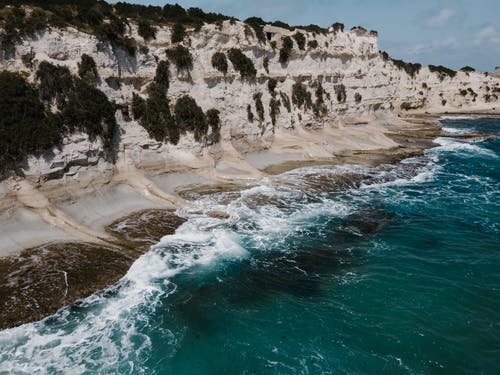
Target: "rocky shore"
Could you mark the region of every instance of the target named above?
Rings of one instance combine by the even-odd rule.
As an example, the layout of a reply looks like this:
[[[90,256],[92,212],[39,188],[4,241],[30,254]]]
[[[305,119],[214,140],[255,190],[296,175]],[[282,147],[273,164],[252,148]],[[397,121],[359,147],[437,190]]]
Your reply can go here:
[[[179,208],[188,204],[200,194],[209,194],[217,191],[232,190],[238,191],[242,187],[257,183],[260,178],[307,165],[334,164],[358,164],[373,166],[381,164],[396,163],[405,158],[423,154],[424,150],[432,146],[434,138],[445,135],[434,119],[416,120],[412,123],[401,120],[396,124],[387,123],[347,125],[343,131],[336,131],[335,137],[342,136],[350,140],[352,149],[342,148],[330,158],[312,157],[304,153],[285,153],[286,141],[266,151],[247,155],[247,162],[259,171],[259,178],[250,172],[246,179],[239,175],[231,179],[208,180],[195,171],[173,172],[157,172],[148,176],[148,180],[153,181],[159,194],[147,196],[140,194],[122,179],[118,179],[91,192],[47,200],[46,205],[54,220],[45,220],[36,204],[21,206],[22,200],[2,213],[0,229],[3,255],[0,259],[0,330],[42,318],[55,312],[60,308],[114,284],[125,274],[133,262],[164,236],[174,233],[176,228],[184,222],[167,203],[158,200],[158,196],[169,195]],[[353,181],[340,181],[339,188],[352,185]],[[207,212],[208,215],[224,215],[217,212]],[[67,224],[72,231],[65,231]],[[314,145],[310,143],[307,147],[312,149]]]

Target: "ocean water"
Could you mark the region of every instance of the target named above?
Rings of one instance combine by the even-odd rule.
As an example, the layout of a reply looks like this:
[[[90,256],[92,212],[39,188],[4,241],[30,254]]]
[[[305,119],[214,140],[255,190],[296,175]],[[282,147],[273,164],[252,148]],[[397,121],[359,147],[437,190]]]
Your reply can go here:
[[[423,157],[408,159],[399,164],[370,168],[359,166],[327,166],[303,168],[269,178],[242,191],[212,194],[200,197],[193,208],[179,212],[189,220],[135,262],[126,276],[117,284],[43,320],[0,332],[0,373],[141,374],[500,374],[500,139],[471,143],[443,137]],[[478,131],[500,136],[500,118],[445,118],[442,123],[451,134]],[[203,213],[213,209],[229,213],[229,218],[215,218]]]

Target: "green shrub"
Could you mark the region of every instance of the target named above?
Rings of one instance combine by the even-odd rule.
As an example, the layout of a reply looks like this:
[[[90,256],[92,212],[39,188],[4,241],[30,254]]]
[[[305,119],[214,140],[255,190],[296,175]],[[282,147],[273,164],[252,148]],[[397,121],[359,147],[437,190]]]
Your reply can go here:
[[[244,55],[240,49],[235,48],[231,48],[228,53],[228,57],[232,64],[235,70],[239,72],[242,79],[254,79],[257,72],[251,59]]]
[[[98,78],[98,74],[96,64],[93,58],[86,54],[82,54],[81,58],[81,62],[78,63],[78,75],[86,82],[91,84],[95,84]]]
[[[477,97],[478,95],[473,89],[469,87],[468,89],[467,87],[468,94],[469,92],[471,96]]]
[[[144,113],[140,118],[140,123],[152,138],[159,142],[167,140],[174,144],[178,143],[180,136],[179,130],[176,125],[170,111],[169,104],[164,86],[153,82],[148,88],[148,99],[146,100]],[[138,99],[136,103],[140,103]]]
[[[123,48],[129,55],[134,56],[136,52],[137,48],[137,45],[136,40],[130,37],[121,37],[116,43],[119,47]]]
[[[318,44],[317,40],[313,39],[315,40],[312,40],[308,41],[307,46],[312,49],[314,49],[318,48]]]
[[[273,78],[269,78],[268,81],[268,89],[270,94],[274,97],[276,95],[275,93],[275,89],[277,86],[277,80]]]
[[[302,29],[308,32],[314,33],[317,34],[327,34],[329,29],[323,28],[315,24],[311,24],[309,25],[300,25],[295,27],[301,29]]]
[[[212,57],[211,62],[212,66],[216,69],[224,74],[226,74],[228,69],[228,64],[227,59],[225,54],[221,52],[216,52]]]
[[[475,69],[473,67],[467,66],[465,66],[461,68],[460,71],[469,72],[475,72]]]
[[[39,83],[38,90],[26,85],[23,79],[8,77],[7,81],[18,86],[17,90],[25,96],[27,92],[31,95],[35,94],[47,103],[45,111],[40,114],[39,101],[32,101],[33,110],[38,112],[36,117],[40,127],[32,132],[40,139],[25,149],[29,153],[35,153],[43,151],[59,142],[64,134],[68,132],[81,131],[87,134],[92,140],[98,137],[102,139],[105,150],[108,156],[112,156],[113,141],[116,125],[115,114],[116,106],[110,102],[105,94],[94,86],[81,79],[72,76],[66,67],[57,66],[42,61],[36,74],[36,78]],[[10,109],[22,124],[25,117],[30,118],[29,110],[20,117],[14,105]],[[58,105],[59,112],[52,114],[50,105],[55,98]],[[80,67],[93,65],[83,58]],[[8,83],[5,92],[9,94]],[[25,99],[19,99],[21,103]],[[4,116],[7,120],[9,116]]]
[[[211,109],[207,111],[206,115],[207,123],[211,130],[211,133],[209,138],[210,144],[217,143],[220,141],[220,120],[219,116],[220,112],[216,109]]]
[[[316,97],[316,101],[313,106],[313,111],[316,116],[318,116],[322,115],[326,113],[327,109],[324,103],[324,93],[325,93],[321,82],[319,80],[314,84],[316,85],[315,94]]]
[[[138,34],[146,41],[153,39],[156,39],[156,28],[153,27],[148,21],[144,20],[139,20],[138,25]]]
[[[188,70],[192,69],[193,65],[193,61],[192,56],[188,49],[186,47],[179,45],[167,50],[166,54],[169,60],[170,60],[175,64],[178,71],[183,70]]]
[[[284,64],[289,60],[293,46],[293,42],[291,38],[287,36],[283,38],[282,39],[282,46],[280,49],[279,58],[279,62],[283,64]]]
[[[28,154],[39,154],[60,142],[62,132],[57,122],[52,122],[50,117],[45,114],[44,107],[40,101],[37,90],[28,84],[24,78],[18,74],[2,71],[0,75],[0,117],[0,177],[9,169],[14,168],[16,163],[23,161]]]
[[[15,45],[21,41],[23,34],[25,11],[21,8],[16,7],[6,8],[3,16],[4,20],[3,24],[0,24],[3,28],[3,33],[0,34],[0,45],[4,58],[15,58]]]
[[[391,59],[388,53],[384,51],[380,51],[380,55],[384,61],[389,61]]]
[[[336,94],[337,100],[340,103],[345,103],[345,102],[347,98],[346,89],[344,85],[343,84],[338,84],[340,85],[336,85],[334,88]]]
[[[105,94],[95,87],[79,79],[75,79],[75,84],[74,89],[69,95],[67,104],[62,113],[64,123],[70,131],[79,130],[88,134],[91,140],[99,136],[103,141],[104,149],[111,152],[113,144],[113,138],[116,126],[115,111],[114,105],[110,102]]]
[[[72,75],[67,67],[59,66],[54,65],[46,61],[40,62],[40,64],[36,73],[36,78],[39,83],[39,90],[41,99],[50,103],[55,98],[59,106],[62,106],[69,92],[73,89],[74,84]]]
[[[299,32],[295,32],[297,33],[293,34],[293,37],[297,43],[298,46],[300,50],[304,50],[305,48],[305,44],[306,40],[304,34]]]
[[[272,26],[280,27],[288,30],[292,30],[293,28],[288,24],[284,22],[278,20],[271,23]]]
[[[169,62],[165,60],[161,60],[158,64],[156,70],[154,81],[158,84],[159,84],[165,87],[165,89],[169,89],[169,66],[170,66]]]
[[[186,32],[184,27],[181,23],[177,22],[174,26],[172,30],[171,41],[173,43],[178,43],[183,41],[186,35]]]
[[[291,105],[290,100],[287,94],[283,92],[280,91],[280,95],[281,101],[289,113],[291,112]]]
[[[254,115],[252,111],[251,105],[249,103],[247,106],[247,118],[250,123],[253,123],[254,119]]]
[[[178,127],[183,131],[189,131],[194,133],[195,140],[199,142],[203,140],[207,133],[208,129],[207,121],[203,111],[192,97],[185,95],[178,99],[175,105],[175,120]]]
[[[265,56],[267,57],[264,57],[263,62],[263,66],[266,72],[269,74],[269,57]]]
[[[262,93],[255,93],[253,97],[254,98],[256,111],[259,117],[259,120],[262,122],[264,119],[264,107],[262,101]]]
[[[48,14],[43,10],[39,8],[34,8],[29,17],[25,20],[23,30],[28,35],[32,35],[42,30],[47,27],[48,18]]]
[[[84,21],[91,26],[96,36],[103,41],[108,41],[113,45],[121,48],[133,56],[137,49],[137,45],[134,39],[130,37],[124,36],[126,29],[125,21],[120,17],[112,13],[109,16],[109,22],[104,22],[103,19],[104,15],[94,18],[88,14],[100,14],[92,7],[90,11],[84,18]]]
[[[292,103],[300,108],[302,108],[302,107],[306,110],[311,108],[312,107],[312,103],[311,94],[307,89],[301,82],[296,82],[292,87]]]
[[[263,30],[263,26],[267,23],[261,18],[255,17],[249,17],[251,18],[247,18],[244,22],[252,28],[255,32],[255,34],[258,40],[265,43],[266,39],[265,34]]]
[[[343,32],[344,30],[344,24],[342,23],[337,22],[331,25],[332,28],[334,33]]]
[[[274,97],[273,96],[270,100],[269,105],[270,115],[273,126],[274,127],[276,123],[276,118],[280,111],[279,106],[280,108],[280,101],[278,100]]]
[[[4,33],[0,35],[0,47],[2,52],[3,58],[13,58],[15,55],[15,45],[21,41],[21,38],[15,27],[13,23],[6,23],[4,26]]]
[[[361,32],[366,33],[367,31],[367,29],[361,26],[353,26],[351,29],[351,31],[355,30],[359,30]]]
[[[420,70],[422,66],[421,64],[417,63],[408,63],[402,60],[390,59],[393,63],[394,65],[400,69],[405,71],[406,73],[412,77],[414,77]]]
[[[146,102],[142,97],[135,93],[133,93],[132,104],[132,114],[135,120],[140,120],[144,115],[146,111]]]
[[[438,66],[430,65],[428,67],[430,71],[438,74],[441,80],[442,80],[446,77],[444,76],[448,76],[451,78],[455,77],[456,73],[457,72],[453,70],[448,68],[441,65]]]

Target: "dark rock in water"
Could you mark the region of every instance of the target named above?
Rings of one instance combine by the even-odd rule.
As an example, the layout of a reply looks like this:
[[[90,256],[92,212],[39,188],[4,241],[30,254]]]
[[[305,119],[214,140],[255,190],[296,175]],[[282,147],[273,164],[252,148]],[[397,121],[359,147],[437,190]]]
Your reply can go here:
[[[124,218],[118,219],[107,227],[107,230],[116,237],[124,241],[142,254],[146,250],[152,245],[158,242],[163,236],[173,234],[178,227],[186,221],[186,220],[176,215],[172,211],[166,210],[144,210],[132,214]]]
[[[166,210],[146,210],[131,215],[115,222],[107,229],[118,238],[116,242],[121,246],[105,246],[87,243],[54,243],[26,250],[15,256],[0,258],[0,330],[39,319],[54,313],[60,308],[90,295],[115,283],[126,274],[132,263],[162,237],[173,233],[185,220]]]
[[[204,196],[220,193],[226,193],[228,203],[232,200],[238,197],[240,193],[241,185],[230,183],[224,183],[226,184],[207,185],[197,186],[197,187],[185,189],[178,192],[178,195],[185,199],[194,201]]]
[[[369,236],[377,233],[388,223],[394,219],[394,215],[387,212],[381,209],[368,209],[355,212],[354,214],[348,216],[344,221],[341,227],[336,233],[346,233],[350,235],[361,236]]]
[[[6,328],[35,320],[56,312],[59,308],[116,282],[125,274],[133,261],[131,257],[114,249],[87,243],[57,243],[26,250],[17,256],[0,259],[0,329]]]
[[[444,137],[462,140],[470,142],[480,142],[497,138],[495,135],[483,133],[476,133],[478,132],[470,133],[466,133],[460,134],[454,133],[450,133],[443,131],[440,137]]]

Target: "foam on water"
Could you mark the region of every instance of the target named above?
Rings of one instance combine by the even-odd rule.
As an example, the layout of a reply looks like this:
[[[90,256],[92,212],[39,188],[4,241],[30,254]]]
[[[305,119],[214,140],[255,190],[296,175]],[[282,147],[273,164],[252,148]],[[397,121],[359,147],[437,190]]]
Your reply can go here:
[[[469,134],[473,132],[473,130],[465,128],[461,128],[449,127],[443,126],[442,129],[445,132],[451,134],[459,134],[457,135]]]
[[[482,115],[476,114],[478,115],[445,115],[440,117],[439,120],[450,121],[466,121],[482,119],[497,118],[499,117],[496,115],[490,115],[486,114]]]
[[[494,158],[498,156],[492,151],[480,146],[476,144],[463,142],[447,138],[438,137],[435,142],[440,145],[437,149],[434,149],[434,151],[443,152],[459,152],[474,153]]]

